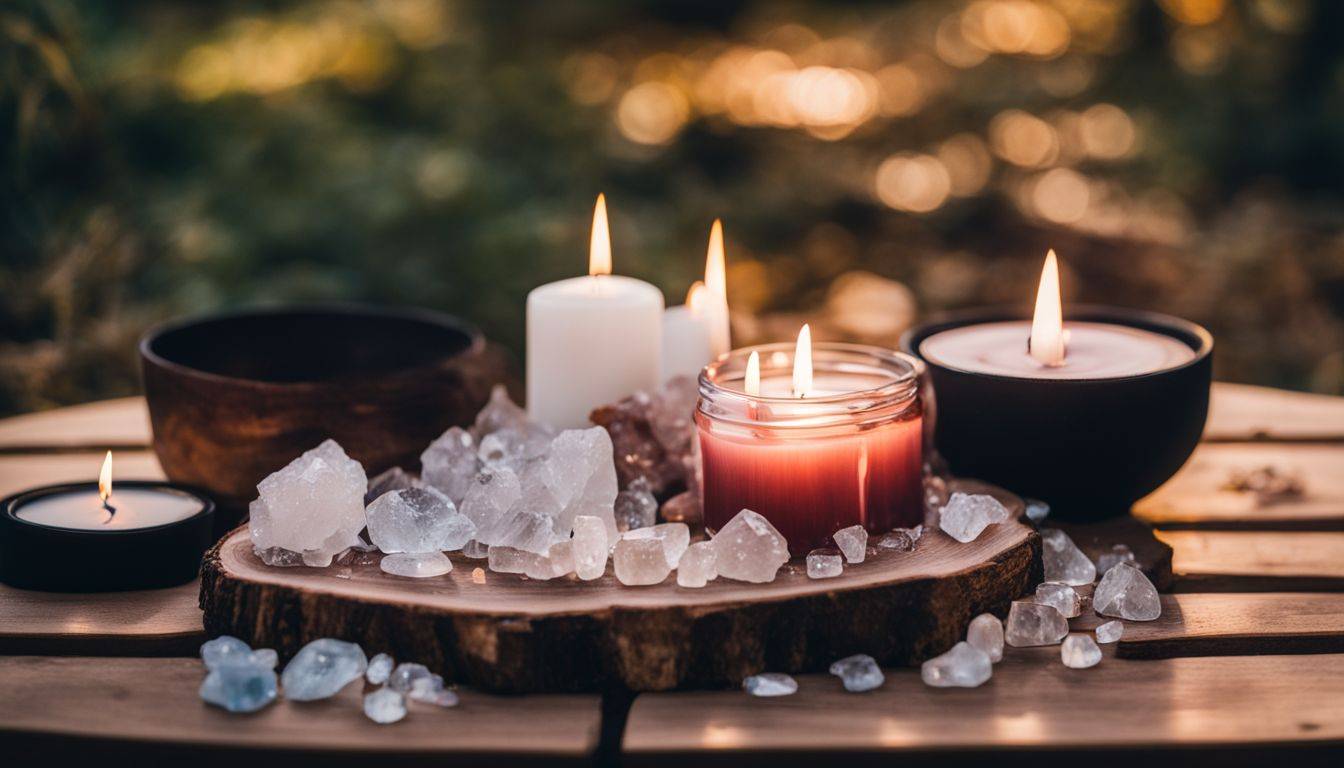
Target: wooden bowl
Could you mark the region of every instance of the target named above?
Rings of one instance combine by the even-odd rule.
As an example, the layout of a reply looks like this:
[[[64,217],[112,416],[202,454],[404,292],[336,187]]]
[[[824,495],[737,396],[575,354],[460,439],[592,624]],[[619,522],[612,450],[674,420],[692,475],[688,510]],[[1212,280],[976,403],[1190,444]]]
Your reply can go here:
[[[154,447],[166,475],[172,481],[201,488],[214,495],[221,508],[220,528],[236,522],[257,495],[256,483],[329,437],[335,440],[372,476],[395,465],[415,469],[424,448],[450,426],[470,424],[505,371],[504,357],[488,347],[480,331],[458,319],[432,311],[358,306],[322,306],[248,310],[175,321],[150,330],[140,341],[144,385],[152,423]]]

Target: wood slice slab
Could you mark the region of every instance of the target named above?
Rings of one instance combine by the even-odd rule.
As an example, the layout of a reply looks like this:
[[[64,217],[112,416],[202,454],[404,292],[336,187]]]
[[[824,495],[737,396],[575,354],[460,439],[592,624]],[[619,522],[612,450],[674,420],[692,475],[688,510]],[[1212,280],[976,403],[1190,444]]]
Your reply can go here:
[[[485,563],[453,554],[454,570],[447,576],[418,580],[389,576],[372,564],[322,569],[268,567],[255,558],[246,529],[236,530],[207,553],[203,566],[201,602],[207,634],[232,634],[287,656],[312,639],[331,636],[358,642],[370,653],[383,651],[439,669],[448,679],[498,691],[579,691],[621,686],[641,691],[736,685],[747,675],[766,669],[795,672],[822,670],[837,658],[862,651],[892,665],[913,664],[944,650],[961,638],[970,619],[983,611],[1000,612],[1040,580],[1040,541],[1032,528],[1015,521],[990,527],[975,541],[961,545],[939,531],[927,531],[914,553],[883,551],[834,579],[810,580],[798,560],[783,568],[774,583],[757,585],[720,579],[701,589],[679,588],[673,578],[652,587],[624,587],[609,574],[590,583],[566,579],[541,582],[510,574],[484,573],[484,583],[474,583],[471,572]]]

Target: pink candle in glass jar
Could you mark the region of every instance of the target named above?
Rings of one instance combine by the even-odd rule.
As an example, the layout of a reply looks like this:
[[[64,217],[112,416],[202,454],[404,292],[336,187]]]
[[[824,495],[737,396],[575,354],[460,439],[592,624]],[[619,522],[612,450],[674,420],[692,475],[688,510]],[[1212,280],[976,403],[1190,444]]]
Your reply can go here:
[[[701,395],[696,415],[702,457],[704,516],[706,527],[715,531],[745,507],[765,516],[787,540],[792,554],[800,555],[831,542],[833,532],[858,523],[875,533],[922,523],[922,406],[919,394],[920,362],[908,355],[868,346],[829,343],[804,346],[801,336],[799,345],[775,344],[736,350],[705,368],[700,377]],[[759,362],[759,375],[747,365],[754,351]],[[795,361],[809,368],[801,378]]]

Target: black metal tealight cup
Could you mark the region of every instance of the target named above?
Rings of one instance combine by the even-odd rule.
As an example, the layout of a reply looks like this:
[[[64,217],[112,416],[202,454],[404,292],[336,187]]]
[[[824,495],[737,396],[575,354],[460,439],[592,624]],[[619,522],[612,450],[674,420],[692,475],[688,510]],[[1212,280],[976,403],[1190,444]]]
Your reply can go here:
[[[944,314],[908,331],[901,339],[901,348],[925,361],[932,385],[935,416],[934,444],[954,474],[983,479],[1049,503],[1054,517],[1082,522],[1126,514],[1133,503],[1161,485],[1185,463],[1198,443],[1206,421],[1212,374],[1213,336],[1201,326],[1176,317],[1149,312],[1098,306],[1073,306],[1064,319],[1126,326],[1174,338],[1194,351],[1193,357],[1182,364],[1143,374],[1103,378],[1057,379],[1029,378],[964,370],[943,365],[921,354],[921,343],[937,333],[970,325],[1031,319],[1030,309],[988,308]]]
[[[96,499],[98,488],[97,482],[69,483],[40,487],[14,494],[0,501],[0,581],[17,588],[58,592],[98,592],[162,588],[186,583],[197,577],[203,552],[211,545],[215,504],[208,496],[188,487],[156,481],[117,480],[115,490],[144,489],[183,496],[200,503],[200,510],[182,519],[159,525],[131,528],[84,529],[42,524],[25,519],[18,514],[27,503],[71,493]]]

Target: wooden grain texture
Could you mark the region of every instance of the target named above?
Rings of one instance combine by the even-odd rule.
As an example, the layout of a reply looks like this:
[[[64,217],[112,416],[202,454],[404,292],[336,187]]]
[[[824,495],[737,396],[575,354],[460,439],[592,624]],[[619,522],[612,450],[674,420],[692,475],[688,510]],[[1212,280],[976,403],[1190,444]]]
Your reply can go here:
[[[721,579],[697,590],[679,588],[672,578],[657,586],[634,588],[619,585],[611,574],[589,583],[565,579],[542,583],[511,574],[486,573],[484,584],[473,584],[471,570],[485,564],[454,555],[455,570],[441,579],[409,580],[383,574],[375,564],[320,569],[267,567],[255,558],[246,530],[234,532],[205,557],[201,597],[209,634],[233,634],[288,654],[313,637],[338,636],[431,664],[451,679],[486,688],[511,691],[588,690],[615,685],[638,691],[735,684],[746,674],[770,667],[799,671],[823,669],[835,657],[863,650],[889,663],[911,663],[947,649],[961,636],[970,618],[987,610],[1001,611],[1040,578],[1039,539],[1029,527],[1013,522],[992,527],[972,544],[958,544],[940,532],[927,532],[914,553],[883,552],[835,579],[811,580],[797,561],[770,584],[754,585]]]
[[[1134,515],[1160,528],[1202,528],[1280,530],[1344,530],[1344,444],[1204,444],[1199,447],[1184,468],[1164,486],[1135,505]],[[1231,490],[1227,486],[1235,474],[1253,471],[1268,468],[1298,477],[1302,486],[1302,495],[1261,502],[1255,493]]]
[[[123,656],[195,655],[205,638],[198,598],[199,584],[194,582],[176,587],[149,591],[84,594],[56,593],[21,590],[0,584],[0,654]]]
[[[1173,548],[1174,590],[1188,592],[1213,591],[1228,592],[1251,591],[1329,591],[1344,590],[1344,532],[1289,532],[1176,530],[1158,532],[1159,537]]]
[[[1260,746],[1295,745],[1337,749],[1344,741],[1344,655],[1188,658],[1137,662],[1108,656],[1096,667],[1077,671],[1061,665],[1058,646],[1024,649],[1009,648],[991,680],[977,689],[935,689],[923,685],[917,669],[890,669],[883,688],[861,695],[849,694],[829,675],[802,675],[798,694],[774,699],[756,699],[737,691],[642,694],[635,701],[626,726],[623,748],[629,765],[676,761],[694,753],[696,766],[715,759],[724,765],[786,756],[801,763],[805,755],[844,755],[845,762],[874,756],[889,765],[920,755],[980,755],[998,765],[1019,750],[1049,750],[1051,754],[1086,753],[1080,764],[1106,763],[1125,751],[1227,748],[1241,752]],[[1037,764],[1044,758],[1038,754],[1024,763]]]
[[[57,483],[96,481],[105,454],[101,452],[77,452],[56,454],[0,455],[0,497],[38,486]],[[114,456],[114,490],[116,479],[162,480],[164,475],[153,453],[146,451],[115,451]]]
[[[321,760],[363,758],[365,766],[387,757],[456,758],[471,760],[517,761],[541,757],[585,759],[596,749],[600,721],[599,698],[592,696],[501,697],[463,689],[458,708],[444,709],[412,703],[408,717],[393,726],[378,726],[365,718],[361,709],[361,684],[352,684],[330,700],[302,703],[279,702],[253,715],[232,715],[202,702],[197,693],[205,670],[195,659],[117,659],[10,657],[0,659],[0,739],[10,756],[27,740],[37,741],[37,748],[68,748],[73,740],[98,749],[128,751],[141,757],[158,757],[188,748],[193,766],[200,761],[252,765],[259,761],[290,764],[304,756]]]
[[[0,453],[23,453],[97,449],[147,449],[152,441],[147,407],[142,397],[131,397],[66,407],[8,418],[0,421]]]
[[[1117,655],[1122,658],[1143,659],[1224,655],[1266,655],[1316,653],[1344,653],[1344,595],[1309,593],[1196,593],[1162,595],[1163,612],[1157,620],[1145,622],[1125,621],[1125,632],[1116,648]],[[1110,618],[1092,615],[1083,622],[1071,620],[1071,629],[1092,628]]]
[[[1344,398],[1274,389],[1240,384],[1214,383],[1212,391],[1209,416],[1204,433],[1205,441],[1313,441],[1336,442],[1344,441]]]

